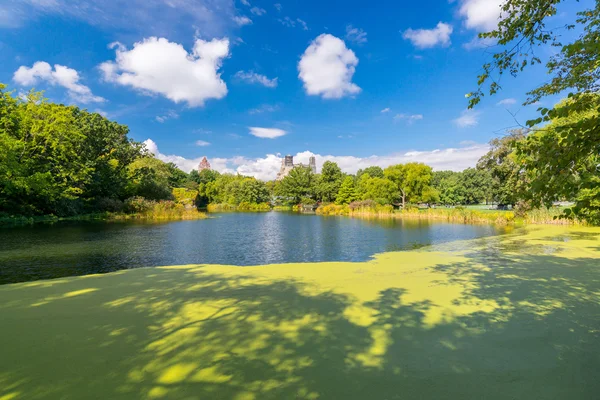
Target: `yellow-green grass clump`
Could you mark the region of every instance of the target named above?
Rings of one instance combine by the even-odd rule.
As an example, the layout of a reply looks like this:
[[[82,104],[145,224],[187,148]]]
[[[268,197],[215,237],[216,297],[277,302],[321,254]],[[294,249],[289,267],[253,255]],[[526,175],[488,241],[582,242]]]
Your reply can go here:
[[[476,240],[448,243],[418,250],[380,254],[370,261],[272,265],[242,268],[233,266],[199,265],[136,269],[107,274],[0,286],[1,355],[0,360],[0,399],[60,399],[67,398],[140,399],[442,399],[594,399],[600,391],[600,326],[600,229],[556,226],[537,226],[510,230],[508,234]]]

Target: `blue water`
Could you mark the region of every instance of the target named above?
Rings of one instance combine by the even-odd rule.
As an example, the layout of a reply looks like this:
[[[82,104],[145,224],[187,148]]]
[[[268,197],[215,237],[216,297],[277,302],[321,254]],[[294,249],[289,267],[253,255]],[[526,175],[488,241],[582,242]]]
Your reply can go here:
[[[212,214],[214,219],[161,223],[119,222],[75,222],[0,229],[0,283],[8,283],[112,271],[140,267],[205,263],[212,264],[230,264],[242,266],[276,263],[332,261],[364,261],[377,253],[402,250],[457,240],[478,238],[502,233],[501,228],[492,226],[456,224],[414,220],[368,220],[343,217],[325,217],[292,213],[270,212],[266,213],[234,213]]]

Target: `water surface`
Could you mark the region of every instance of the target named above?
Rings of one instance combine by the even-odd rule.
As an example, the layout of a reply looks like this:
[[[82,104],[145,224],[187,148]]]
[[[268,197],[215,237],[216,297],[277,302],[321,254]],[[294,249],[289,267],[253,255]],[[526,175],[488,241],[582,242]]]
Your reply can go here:
[[[267,213],[231,213],[213,214],[214,219],[160,223],[120,222],[75,222],[0,229],[0,284],[105,272],[140,267],[207,263],[245,266],[278,263],[336,261],[364,261],[377,253],[410,249],[417,247],[499,234],[502,230],[495,226],[454,224],[416,220],[368,220],[343,217],[325,217],[292,213],[271,212]]]

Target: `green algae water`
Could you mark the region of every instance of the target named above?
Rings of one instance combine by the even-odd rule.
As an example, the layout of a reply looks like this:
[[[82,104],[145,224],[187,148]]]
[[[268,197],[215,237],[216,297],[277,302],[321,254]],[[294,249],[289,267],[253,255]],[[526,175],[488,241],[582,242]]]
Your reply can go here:
[[[382,253],[367,261],[281,264],[247,267],[205,264],[131,269],[111,273],[0,285],[0,344],[0,399],[226,399],[243,400],[286,399],[426,399],[485,399],[588,400],[598,398],[600,387],[600,229],[536,226],[468,240],[448,241],[417,249]]]
[[[234,213],[214,214],[212,219],[161,223],[119,222],[67,222],[50,225],[42,224],[24,227],[0,229],[0,284],[100,273],[140,267],[205,263],[245,266],[281,263],[336,261],[366,261],[376,253],[409,249],[422,246],[500,234],[504,230],[488,225],[471,225],[440,223],[426,221],[368,220],[274,212],[266,213]]]

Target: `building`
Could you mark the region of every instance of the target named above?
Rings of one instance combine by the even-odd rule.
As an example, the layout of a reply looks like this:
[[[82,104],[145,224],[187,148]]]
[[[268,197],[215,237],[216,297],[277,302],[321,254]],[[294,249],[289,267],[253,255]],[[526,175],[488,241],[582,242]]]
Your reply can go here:
[[[206,157],[203,157],[203,158],[199,164],[198,167],[198,172],[200,172],[204,170],[210,170],[211,168],[211,166]]]
[[[313,155],[309,159],[309,165],[305,165],[300,163],[294,165],[293,156],[287,154],[282,161],[281,168],[277,176],[276,180],[282,180],[295,168],[303,167],[307,167],[311,169],[312,173],[317,173],[316,164],[316,159]]]

